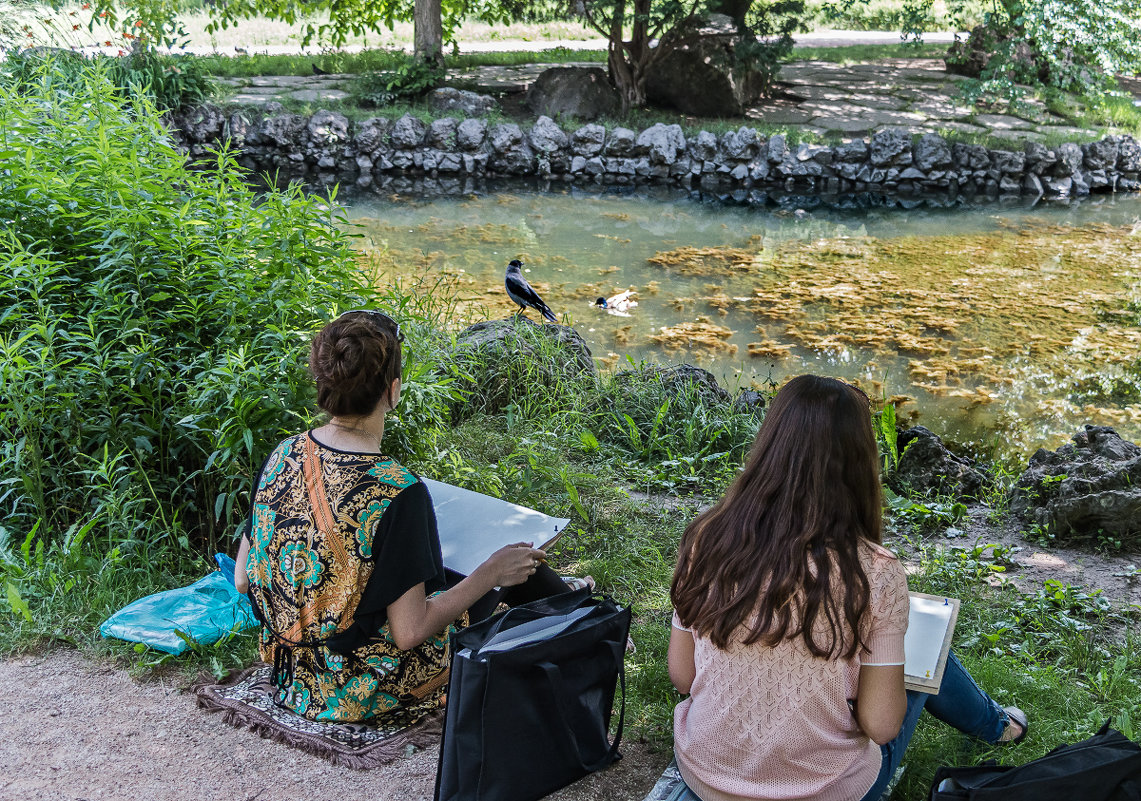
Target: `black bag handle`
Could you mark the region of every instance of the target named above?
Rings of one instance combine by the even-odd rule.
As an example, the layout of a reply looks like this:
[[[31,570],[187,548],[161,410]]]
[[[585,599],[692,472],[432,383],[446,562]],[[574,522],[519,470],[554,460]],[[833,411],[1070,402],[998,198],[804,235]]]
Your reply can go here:
[[[529,612],[533,614],[537,611],[540,618],[552,614],[549,602],[551,597],[559,599],[560,605],[564,605],[571,609],[579,608],[586,599],[595,599],[600,603],[607,600],[613,600],[608,596],[600,595],[596,596],[589,587],[567,593],[563,593],[526,604],[512,607],[502,613],[488,628],[481,636],[484,644],[502,630],[509,620],[513,620]],[[478,652],[477,648],[473,650],[473,655]]]
[[[608,752],[596,762],[587,765],[576,742],[569,734],[571,730],[560,687],[561,683],[561,672],[557,665],[545,661],[537,662],[536,666],[542,669],[550,684],[560,718],[559,731],[566,733],[571,752],[575,754],[583,771],[587,773],[593,773],[605,767],[620,758],[618,751],[623,733],[626,696],[625,671],[624,659],[618,659],[618,676],[622,693],[619,720],[614,740]],[[616,642],[614,647],[620,647]]]

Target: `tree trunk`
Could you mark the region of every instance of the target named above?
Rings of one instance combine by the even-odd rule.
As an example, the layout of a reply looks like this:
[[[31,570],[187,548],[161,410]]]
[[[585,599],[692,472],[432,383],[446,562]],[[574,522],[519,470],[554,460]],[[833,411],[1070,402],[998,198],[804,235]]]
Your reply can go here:
[[[745,18],[752,4],[753,0],[711,0],[708,9],[710,13],[719,13],[724,14],[732,18],[737,25],[738,29],[743,29],[745,26]]]
[[[414,52],[416,57],[437,62],[442,62],[443,37],[441,0],[415,0],[414,9]]]
[[[645,85],[646,65],[651,60],[652,52],[649,47],[648,17],[651,0],[634,0],[634,15],[631,40],[625,43],[622,38],[622,27],[625,20],[626,0],[617,0],[611,19],[611,28],[608,38],[608,68],[610,77],[621,98],[623,115],[633,108],[638,108],[646,105]]]

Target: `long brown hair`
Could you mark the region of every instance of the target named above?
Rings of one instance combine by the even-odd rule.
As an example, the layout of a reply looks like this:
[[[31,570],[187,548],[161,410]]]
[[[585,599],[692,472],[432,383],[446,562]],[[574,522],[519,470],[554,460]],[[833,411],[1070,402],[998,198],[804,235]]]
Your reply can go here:
[[[858,389],[835,379],[803,374],[784,385],[773,400],[742,470],[722,499],[688,526],[680,542],[678,563],[671,587],[671,599],[681,622],[725,650],[739,627],[748,627],[744,642],[772,645],[800,636],[815,657],[851,658],[862,645],[860,622],[869,602],[869,582],[859,560],[860,541],[881,542],[882,502],[876,445],[867,397]]]

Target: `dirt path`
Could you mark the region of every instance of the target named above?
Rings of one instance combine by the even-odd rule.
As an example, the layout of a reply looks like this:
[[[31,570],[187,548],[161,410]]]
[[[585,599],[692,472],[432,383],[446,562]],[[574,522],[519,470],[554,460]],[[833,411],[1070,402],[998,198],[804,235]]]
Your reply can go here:
[[[432,798],[438,749],[423,750],[380,769],[362,772],[335,767],[323,760],[223,724],[219,717],[197,709],[194,696],[165,681],[136,682],[122,668],[90,660],[69,649],[0,661],[0,686],[18,689],[0,721],[0,798],[7,800],[84,801],[127,799],[131,801],[254,801],[333,799],[340,801],[425,801]],[[669,753],[651,753],[643,744],[623,744],[624,760],[550,797],[548,801],[641,801],[669,760]]]
[[[969,518],[958,525],[959,535],[951,538],[941,533],[930,535],[915,542],[927,545],[972,547],[976,544],[1001,546],[1012,549],[1007,556],[1007,570],[994,576],[995,581],[1009,580],[1023,593],[1031,594],[1042,588],[1046,580],[1055,579],[1090,592],[1098,589],[1118,608],[1131,605],[1141,607],[1141,576],[1133,568],[1141,565],[1141,554],[1126,552],[1099,552],[1088,549],[1068,547],[1045,547],[1025,539],[1021,532],[1023,526],[1011,519],[996,524],[989,520],[987,507],[975,506],[970,509]],[[907,562],[918,564],[918,553],[905,546],[902,550]]]

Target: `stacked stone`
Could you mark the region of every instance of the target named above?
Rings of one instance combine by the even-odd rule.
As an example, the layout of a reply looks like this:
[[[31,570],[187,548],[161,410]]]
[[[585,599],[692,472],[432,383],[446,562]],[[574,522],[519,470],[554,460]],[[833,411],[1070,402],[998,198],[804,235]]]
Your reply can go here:
[[[1060,197],[1141,189],[1141,144],[1129,136],[1113,136],[1087,144],[1065,144],[1052,149],[1031,141],[1021,150],[991,150],[978,145],[952,144],[932,133],[915,138],[904,129],[885,129],[869,137],[834,146],[803,144],[790,148],[782,134],[766,138],[748,126],[716,135],[705,130],[687,138],[679,125],[656,124],[640,132],[588,123],[569,134],[549,117],[540,117],[528,132],[512,122],[490,125],[483,118],[439,118],[428,124],[408,114],[395,121],[377,117],[353,124],[342,114],[321,110],[310,117],[281,113],[258,120],[241,113],[227,115],[211,105],[184,112],[172,121],[173,133],[192,158],[202,158],[229,138],[241,164],[254,172],[274,172],[288,178],[384,186],[396,177],[534,177],[579,182],[616,183],[660,183],[722,191],[778,188],[792,193],[834,195],[867,192],[906,195],[1022,195]]]

